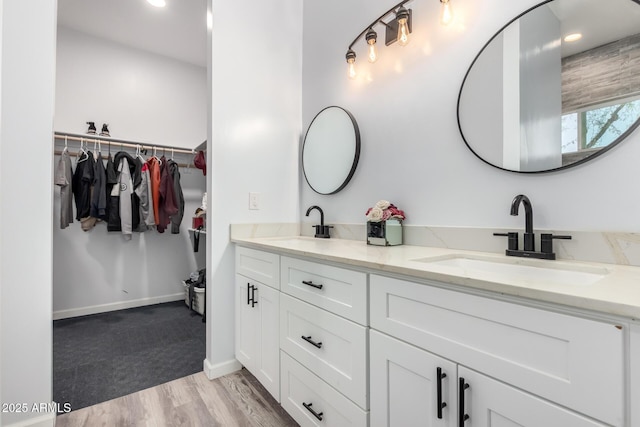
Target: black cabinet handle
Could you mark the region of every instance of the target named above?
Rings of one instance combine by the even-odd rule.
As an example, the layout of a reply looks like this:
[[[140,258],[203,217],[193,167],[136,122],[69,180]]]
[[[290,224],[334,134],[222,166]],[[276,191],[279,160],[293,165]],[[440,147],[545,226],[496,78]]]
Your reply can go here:
[[[323,412],[317,413],[312,409],[312,403],[306,404],[308,403],[303,402],[303,406],[310,412],[319,420],[322,421],[323,417]]]
[[[247,305],[249,305],[251,301],[250,294],[252,286],[252,285],[249,284],[251,283],[247,283]]]
[[[317,343],[310,338],[312,338],[311,336],[305,337],[306,336],[301,336],[301,338],[318,348],[321,348],[322,346],[322,342],[319,342]]]
[[[467,383],[466,383],[464,378],[460,376],[459,381],[459,418],[458,416],[459,423],[459,427],[464,427],[465,421],[471,417],[465,413],[465,390],[471,386]]]
[[[441,367],[437,367],[437,418],[442,420],[443,416],[442,413],[442,409],[447,406],[447,402],[443,402],[442,395],[442,379],[447,377],[446,373],[443,373]]]
[[[257,290],[257,286],[252,286],[251,302],[251,306],[252,308],[258,303],[256,299],[255,298],[255,291]]]
[[[315,284],[311,281],[307,281],[303,280],[302,283],[309,286],[319,289],[322,289],[323,287],[323,285],[321,284]]]

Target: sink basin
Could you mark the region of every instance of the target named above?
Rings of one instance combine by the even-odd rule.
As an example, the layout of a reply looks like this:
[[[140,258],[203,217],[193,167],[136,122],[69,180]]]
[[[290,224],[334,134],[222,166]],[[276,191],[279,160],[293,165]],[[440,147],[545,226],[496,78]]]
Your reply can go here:
[[[606,276],[609,272],[606,268],[575,265],[560,264],[555,261],[548,261],[526,260],[517,258],[505,260],[461,255],[452,255],[444,257],[435,257],[415,259],[413,261],[429,264],[432,267],[441,268],[454,274],[472,277],[480,275],[484,278],[490,277],[504,283],[511,283],[515,281],[538,282],[550,284],[573,285],[592,285]]]

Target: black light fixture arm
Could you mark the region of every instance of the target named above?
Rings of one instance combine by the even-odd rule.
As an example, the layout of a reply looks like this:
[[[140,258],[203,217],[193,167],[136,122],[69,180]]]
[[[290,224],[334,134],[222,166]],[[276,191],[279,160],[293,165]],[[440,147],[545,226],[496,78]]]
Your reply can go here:
[[[380,23],[387,27],[391,27],[382,20],[389,15],[394,12],[400,7],[412,0],[403,0],[397,4],[381,15],[362,31],[351,43],[347,49],[352,49],[353,45],[361,38],[365,35],[368,30],[373,28],[376,24]]]

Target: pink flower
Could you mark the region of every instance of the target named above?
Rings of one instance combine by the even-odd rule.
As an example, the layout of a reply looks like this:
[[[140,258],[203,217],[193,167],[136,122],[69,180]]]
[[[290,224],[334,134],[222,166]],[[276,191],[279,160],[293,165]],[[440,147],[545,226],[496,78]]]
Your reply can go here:
[[[392,215],[392,213],[390,209],[385,209],[383,212],[382,221],[385,221],[389,219]]]

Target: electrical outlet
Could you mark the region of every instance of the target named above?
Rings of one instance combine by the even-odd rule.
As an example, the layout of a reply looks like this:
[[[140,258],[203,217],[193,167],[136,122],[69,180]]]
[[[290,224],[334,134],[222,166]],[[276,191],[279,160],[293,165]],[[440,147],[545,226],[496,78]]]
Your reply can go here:
[[[249,210],[258,210],[260,209],[259,205],[260,193],[253,192],[249,192]]]

